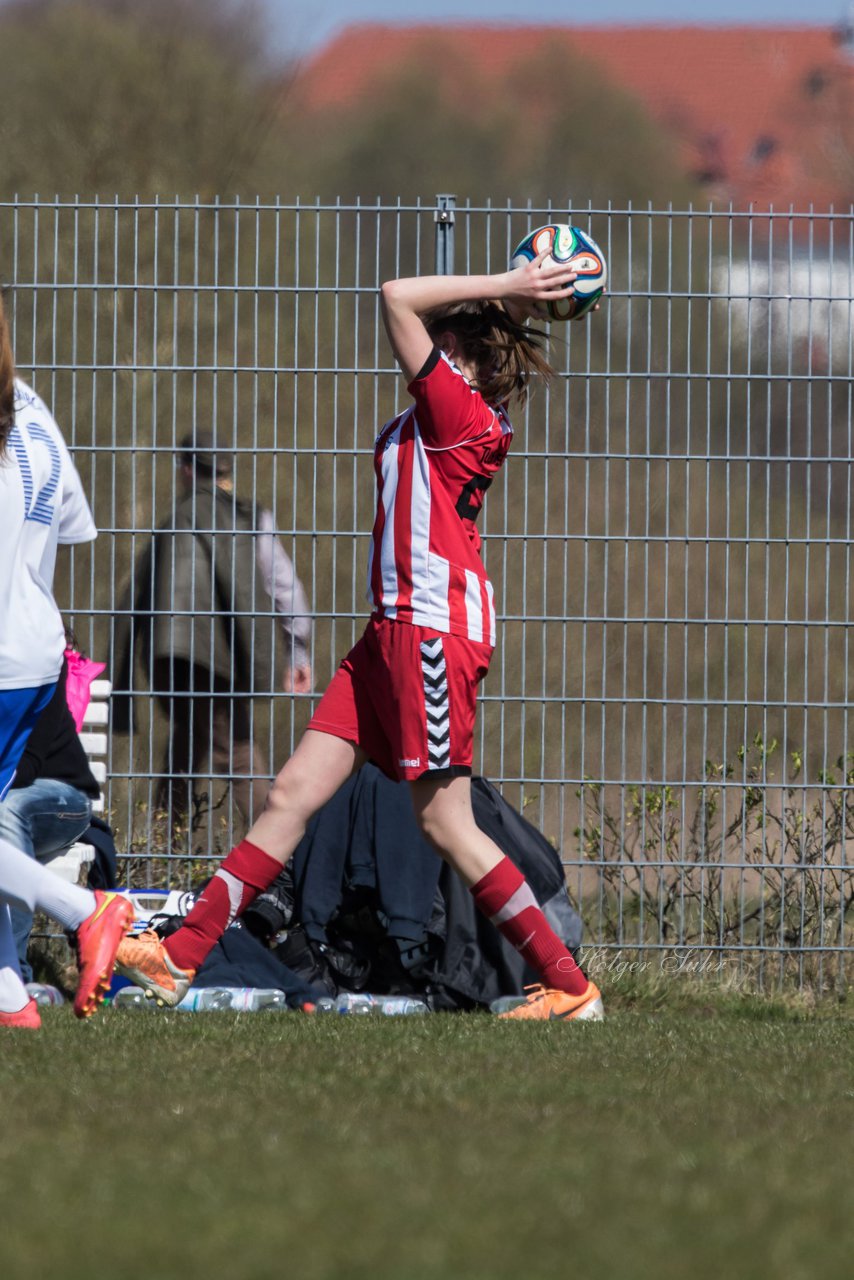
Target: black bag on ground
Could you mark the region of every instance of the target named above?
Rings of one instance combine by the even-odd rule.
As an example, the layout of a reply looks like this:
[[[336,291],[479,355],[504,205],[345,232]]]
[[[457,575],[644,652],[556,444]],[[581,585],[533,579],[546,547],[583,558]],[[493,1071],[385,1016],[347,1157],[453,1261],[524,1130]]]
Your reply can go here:
[[[227,929],[208,955],[193,981],[194,987],[248,987],[280,989],[285,992],[289,1008],[298,1008],[317,999],[318,993],[302,975],[289,970],[246,929],[238,924]]]

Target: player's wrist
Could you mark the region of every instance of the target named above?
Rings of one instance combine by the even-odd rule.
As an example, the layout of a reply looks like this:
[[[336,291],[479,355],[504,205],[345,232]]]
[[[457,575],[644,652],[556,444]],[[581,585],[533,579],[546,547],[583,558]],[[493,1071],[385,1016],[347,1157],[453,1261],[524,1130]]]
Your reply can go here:
[[[488,295],[488,300],[499,300],[503,301],[512,296],[513,292],[513,274],[510,270],[492,274],[488,279],[490,283],[490,291]]]

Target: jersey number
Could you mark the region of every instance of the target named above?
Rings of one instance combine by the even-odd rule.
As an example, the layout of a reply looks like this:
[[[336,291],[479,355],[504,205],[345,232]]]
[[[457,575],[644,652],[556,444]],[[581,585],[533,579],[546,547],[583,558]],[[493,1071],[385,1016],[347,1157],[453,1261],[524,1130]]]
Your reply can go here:
[[[476,492],[484,492],[491,486],[492,477],[478,475],[471,478],[462,490],[456,505],[456,511],[460,518],[474,521],[478,515],[482,504],[475,504],[472,500]]]
[[[43,443],[48,451],[51,464],[50,475],[36,495],[29,454],[19,427],[15,425],[9,436],[9,443],[16,455],[23,484],[25,505],[25,519],[48,525],[52,523],[54,512],[54,499],[58,488],[61,472],[61,459],[58,446],[45,427],[32,422],[24,427],[31,440]]]

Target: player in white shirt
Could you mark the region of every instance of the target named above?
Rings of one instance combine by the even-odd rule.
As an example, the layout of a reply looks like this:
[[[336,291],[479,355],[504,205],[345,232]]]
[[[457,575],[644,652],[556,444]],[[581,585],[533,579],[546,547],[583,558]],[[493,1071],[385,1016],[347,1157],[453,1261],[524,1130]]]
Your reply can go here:
[[[65,641],[63,623],[52,593],[57,544],[91,541],[97,532],[79,477],[55,421],[41,399],[17,377],[4,311],[0,302],[0,801],[7,791],[33,725],[52,695],[61,667]],[[70,885],[0,837],[0,1026],[39,1027],[38,1010],[21,980],[8,905],[46,912],[76,935],[80,981],[74,1004],[76,1015],[86,1017],[95,1011],[109,984],[119,941],[134,916],[128,899]]]
[[[14,424],[5,440],[5,452],[0,471],[0,598],[4,604],[0,619],[0,691],[53,686],[58,677],[65,645],[64,626],[52,592],[57,545],[92,541],[98,534],[79,477],[55,421],[40,398],[19,379],[14,379]]]

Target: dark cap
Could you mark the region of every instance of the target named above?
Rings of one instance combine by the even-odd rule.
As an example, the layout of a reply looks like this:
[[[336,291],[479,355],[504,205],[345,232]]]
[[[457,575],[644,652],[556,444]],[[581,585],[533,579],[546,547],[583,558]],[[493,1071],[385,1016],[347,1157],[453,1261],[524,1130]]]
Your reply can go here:
[[[192,467],[199,473],[221,477],[231,476],[233,469],[230,450],[220,445],[219,450],[212,431],[199,429],[190,432],[181,440],[179,456],[182,462]]]

